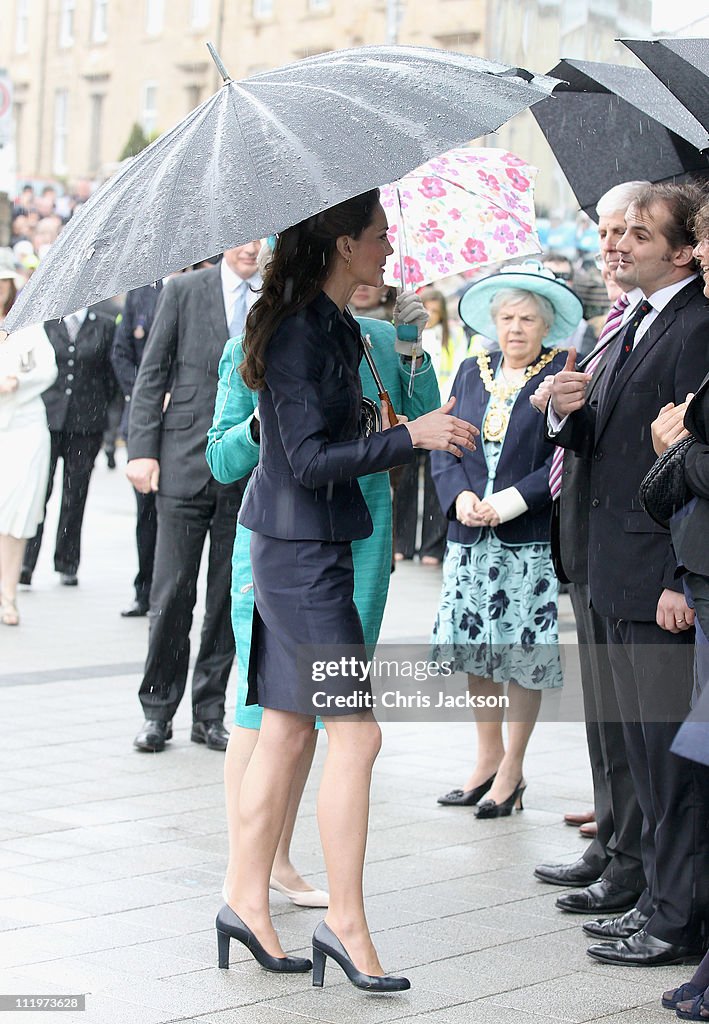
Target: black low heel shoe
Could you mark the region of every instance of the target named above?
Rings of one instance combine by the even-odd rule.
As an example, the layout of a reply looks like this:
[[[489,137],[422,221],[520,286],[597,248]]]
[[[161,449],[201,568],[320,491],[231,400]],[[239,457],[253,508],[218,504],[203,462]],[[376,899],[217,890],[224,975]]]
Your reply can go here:
[[[232,910],[228,905],[224,905],[217,914],[216,925],[218,946],[219,968],[228,969],[230,939],[233,938],[242,943],[263,968],[274,973],[306,973],[312,970],[313,965],[310,959],[290,956],[274,957],[265,951],[254,934]]]
[[[481,819],[489,819],[511,815],[512,809],[523,810],[522,796],[526,788],[526,784],[524,780],[520,780],[511,795],[499,804],[491,799],[483,801],[478,807],[475,813],[475,817]]]
[[[323,984],[326,959],[329,956],[338,963],[352,984],[361,989],[374,992],[396,992],[410,989],[410,983],[408,978],[388,976],[371,976],[357,970],[347,952],[337,937],[323,920],[317,927],[312,938],[313,950],[313,986],[322,988]]]
[[[443,796],[438,798],[437,802],[442,805],[449,806],[469,806],[476,805],[485,794],[490,790],[496,777],[496,773],[472,790],[464,791],[461,789],[456,789]]]

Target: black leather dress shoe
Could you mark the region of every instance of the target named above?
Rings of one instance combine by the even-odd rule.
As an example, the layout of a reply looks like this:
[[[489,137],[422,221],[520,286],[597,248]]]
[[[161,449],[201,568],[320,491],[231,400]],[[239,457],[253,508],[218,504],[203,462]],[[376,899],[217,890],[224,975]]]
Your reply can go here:
[[[147,615],[149,607],[147,603],[141,602],[135,599],[130,606],[120,612],[121,617],[143,617]]]
[[[149,752],[159,752],[163,750],[167,741],[172,739],[172,721],[167,722],[158,720],[146,720],[143,727],[134,740],[134,746],[139,750]]]
[[[24,568],[21,571],[19,579],[19,583],[26,586],[30,586],[32,583],[32,570]]]
[[[702,957],[702,952],[693,947],[675,945],[650,935],[643,929],[628,938],[615,940],[615,942],[594,944],[587,949],[588,955],[602,962],[626,966],[657,966],[678,963],[698,962]]]
[[[226,750],[229,738],[229,733],[225,728],[222,721],[218,720],[206,720],[192,723],[191,740],[196,743],[205,744],[209,749],[222,751]]]
[[[76,573],[60,573],[60,583],[64,586],[73,587],[78,585],[78,578]]]
[[[598,880],[597,872],[588,865],[582,857],[571,864],[541,864],[534,869],[534,876],[546,883],[568,887],[585,887]]]
[[[563,895],[556,900],[556,905],[559,909],[572,913],[599,913],[622,912],[635,907],[640,894],[636,892],[621,887],[606,879],[602,879],[579,891]]]
[[[584,923],[582,927],[584,932],[592,937],[611,940],[628,938],[644,928],[650,918],[634,907],[619,917],[607,919],[601,919]]]

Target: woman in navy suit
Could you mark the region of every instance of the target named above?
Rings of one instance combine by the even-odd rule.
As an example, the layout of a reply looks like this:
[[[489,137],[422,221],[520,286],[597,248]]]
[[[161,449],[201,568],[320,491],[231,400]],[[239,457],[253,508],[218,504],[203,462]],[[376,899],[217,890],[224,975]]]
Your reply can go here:
[[[315,682],[313,660],[333,661],[341,655],[367,663],[362,626],[353,601],[352,541],[370,535],[373,524],[356,478],[414,461],[414,448],[441,449],[457,455],[474,447],[475,428],[449,414],[452,405],[364,438],[359,430],[362,393],[358,369],[363,345],[359,327],[345,307],[357,285],[382,286],[384,262],[390,253],[386,218],[376,189],[315,216],[279,234],[262,292],[246,320],[242,376],[247,386],[259,392],[260,458],[241,510],[240,522],[254,532],[251,545],[255,605],[248,701],[265,707],[261,730],[241,787],[237,870],[229,901],[216,917],[221,966],[228,966],[229,938],[243,942],[262,966],[277,972],[308,972],[311,960],[284,955],[268,911],[269,876],[288,803],[293,770],[312,734],[314,716],[320,713],[328,734],[328,749],[318,801],[318,816],[330,891],[328,914],[313,936],[314,984],[321,986],[326,956],[333,957],[356,986],[371,990],[408,989],[408,980],[384,975],[369,933],[363,904],[362,877],[367,831],[370,777],[382,737],[372,713],[369,677],[354,679],[345,666]]]
[[[460,460],[438,452],[431,457],[432,473],[443,511],[450,520],[441,599],[433,634],[434,657],[468,673],[470,694],[487,702],[477,711],[477,761],[465,785],[438,799],[442,804],[478,805],[477,818],[505,816],[522,807],[524,754],[539,710],[542,689],[562,686],[557,629],[557,579],[553,571],[549,538],[551,499],[549,480],[553,449],[545,442],[544,423],[528,402],[542,376],[562,370],[567,354],[549,346],[571,334],[583,315],[580,301],[564,284],[531,263],[477,282],[462,296],[460,318],[475,331],[497,341],[500,351],[489,354],[483,349],[461,364],[451,391],[463,416],[482,424],[483,444]],[[504,704],[492,705],[506,683],[509,704],[507,748],[502,735]]]

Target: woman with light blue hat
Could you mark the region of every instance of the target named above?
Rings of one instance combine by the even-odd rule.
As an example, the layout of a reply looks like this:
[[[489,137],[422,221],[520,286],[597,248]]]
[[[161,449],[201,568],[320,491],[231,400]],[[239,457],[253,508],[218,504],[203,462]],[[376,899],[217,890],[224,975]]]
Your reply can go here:
[[[528,402],[543,376],[562,370],[567,354],[552,346],[572,333],[582,317],[582,305],[574,293],[535,262],[515,266],[473,284],[460,300],[460,319],[476,333],[495,340],[499,349],[490,353],[481,349],[461,364],[450,393],[456,397],[456,414],[481,426],[482,445],[459,458],[440,452],[432,453],[432,473],[442,509],[450,521],[439,609],[433,631],[434,657],[468,673],[469,692],[487,705],[476,712],[477,760],[465,784],[438,800],[447,805],[478,805],[476,818],[496,818],[522,808],[524,755],[539,711],[542,690],[563,685],[558,650],[558,583],[552,567],[549,537],[551,501],[549,478],[553,448],[545,440],[544,422]],[[506,705],[508,729],[506,748],[501,731]],[[498,700],[506,683],[508,704]]]

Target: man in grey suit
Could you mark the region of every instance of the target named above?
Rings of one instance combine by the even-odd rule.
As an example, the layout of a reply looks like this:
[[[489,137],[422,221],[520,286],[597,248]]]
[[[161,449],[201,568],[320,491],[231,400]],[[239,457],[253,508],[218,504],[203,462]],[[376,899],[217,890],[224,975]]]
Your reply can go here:
[[[640,845],[642,817],[631,776],[607,650],[605,622],[590,604],[588,580],[588,536],[591,501],[591,460],[569,450],[564,455],[558,494],[552,511],[552,550],[558,574],[567,582],[576,620],[588,746],[592,773],[597,834],[578,860],[570,864],[540,864],[535,871],[536,878],[552,884],[578,887],[580,891],[562,895],[555,904],[564,911],[589,915],[621,912],[635,907],[645,887]],[[646,182],[628,182],[614,187],[600,199],[597,208],[604,272],[613,305],[594,351],[580,366],[593,374],[585,397],[591,402],[606,373],[610,344],[622,327],[623,309],[642,296],[621,287],[614,277],[621,256],[614,247],[625,231],[625,211]],[[545,413],[551,389],[551,379],[539,387],[545,391],[533,404]]]
[[[150,603],[150,628],[147,660],[139,694],[146,721],[133,744],[140,751],[160,752],[172,735],[172,718],[185,691],[190,651],[189,637],[196,600],[197,577],[207,533],[210,539],[205,616],[192,681],[193,741],[224,751],[229,736],[223,725],[226,686],[234,655],[229,601],[231,557],[237,517],[246,480],[224,486],[214,481],[205,458],[206,435],[212,420],[221,354],[228,338],[240,335],[261,283],[256,264],[260,243],[253,242],[225,251],[221,265],[171,279],[164,287],[130,400],[127,477],[139,493],[157,492],[158,531]]]

